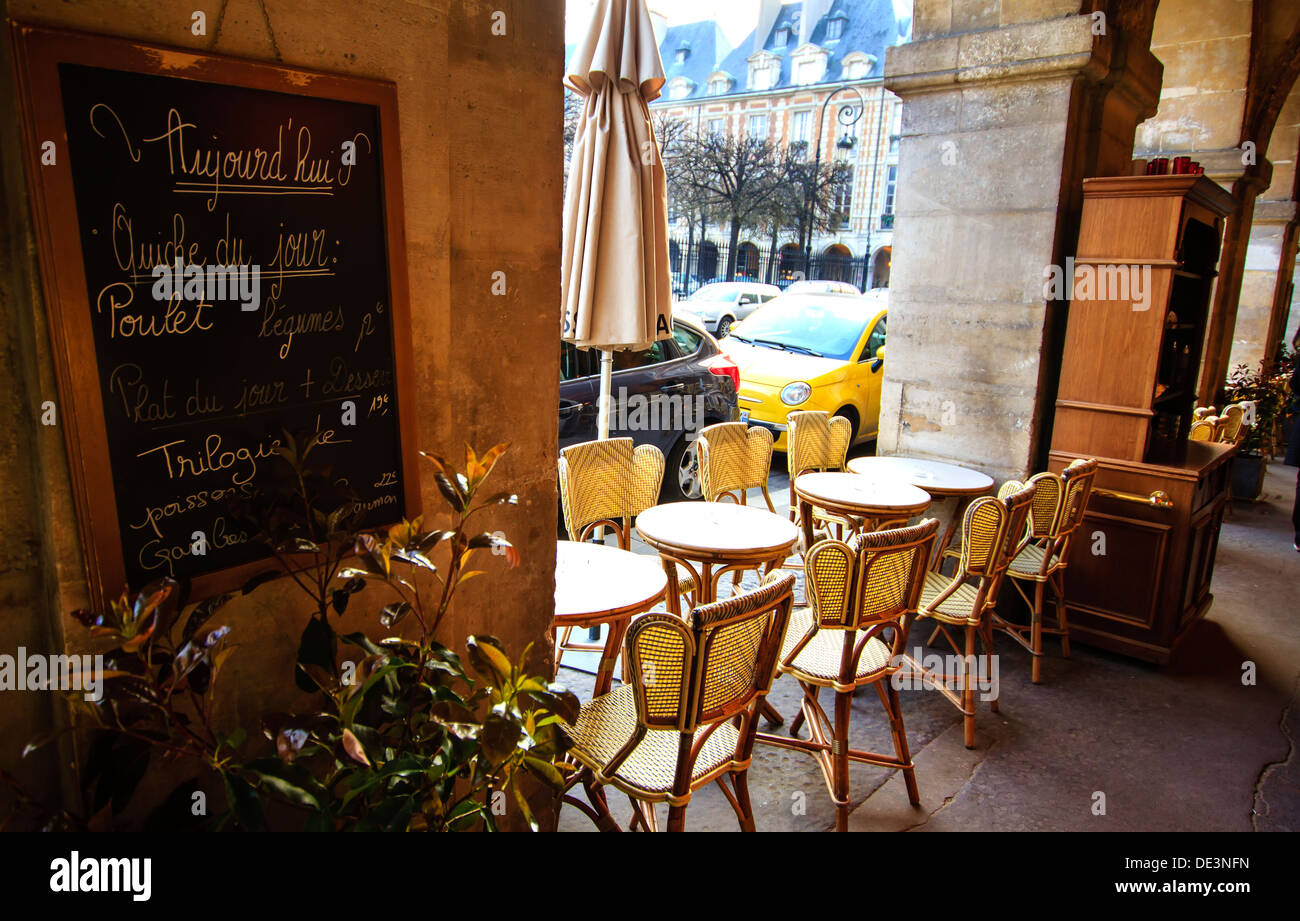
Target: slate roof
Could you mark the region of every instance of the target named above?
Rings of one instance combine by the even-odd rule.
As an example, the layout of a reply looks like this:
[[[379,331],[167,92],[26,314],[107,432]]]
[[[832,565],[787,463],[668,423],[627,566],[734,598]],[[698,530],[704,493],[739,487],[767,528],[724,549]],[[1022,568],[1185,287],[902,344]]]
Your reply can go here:
[[[876,61],[867,75],[869,79],[883,77],[885,48],[910,39],[910,21],[896,19],[892,0],[836,0],[810,33],[810,42],[830,51],[826,72],[818,84],[831,84],[843,80],[843,58],[857,50],[873,56]],[[735,82],[729,92],[709,98],[723,98],[749,92],[747,85],[749,66],[747,59],[755,53],[755,35],[753,31],[736,47],[710,60],[705,47],[721,48],[726,44],[714,21],[703,21],[669,28],[660,47],[668,81],[681,72],[696,84],[690,96],[669,101],[667,89],[656,105],[697,100],[708,97],[707,78],[717,69],[729,73]],[[782,7],[762,43],[763,49],[781,58],[780,79],[767,93],[793,89],[790,56],[800,45],[796,13],[802,13],[803,3],[795,2]],[[842,36],[835,40],[826,40],[828,21],[838,17],[845,17]],[[683,40],[691,41],[691,54],[684,65],[673,65],[676,51]],[[791,29],[790,41],[783,47],[776,44],[776,34],[783,26]],[[706,46],[704,36],[716,36],[711,46]]]
[[[696,84],[696,93],[703,96],[708,78],[717,68],[717,63],[732,51],[717,21],[706,20],[669,27],[666,31],[660,46],[660,53],[667,82],[679,76],[684,76]],[[677,51],[685,47],[689,52],[682,64],[676,63]],[[743,80],[743,75],[732,74],[739,80]]]

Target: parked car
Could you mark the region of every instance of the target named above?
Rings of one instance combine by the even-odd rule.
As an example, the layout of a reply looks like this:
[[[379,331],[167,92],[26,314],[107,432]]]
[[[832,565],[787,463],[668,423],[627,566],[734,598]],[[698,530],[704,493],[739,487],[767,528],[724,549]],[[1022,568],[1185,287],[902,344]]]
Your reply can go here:
[[[863,292],[856,286],[850,283],[841,281],[820,280],[802,280],[794,282],[785,289],[784,294],[841,294],[861,296]]]
[[[717,342],[704,328],[686,317],[673,317],[673,338],[658,341],[647,350],[615,352],[612,377],[610,423],[610,437],[632,437],[637,444],[654,444],[664,452],[666,460],[662,497],[665,502],[700,498],[702,494],[694,436],[704,426],[739,418],[737,403],[740,373],[734,362],[721,353]],[[559,399],[559,447],[597,438],[597,403],[600,379],[600,353],[595,350],[581,350],[566,342],[561,344],[561,379]]]
[[[714,282],[703,286],[679,305],[700,318],[708,330],[720,339],[725,337],[734,323],[747,317],[759,306],[779,296],[781,292],[777,286],[751,282]]]
[[[874,439],[878,432],[888,301],[860,296],[785,293],[736,326],[719,347],[740,367],[739,409],[742,420],[772,430],[777,450],[786,451],[786,418],[792,410],[821,410],[850,419],[854,442]]]

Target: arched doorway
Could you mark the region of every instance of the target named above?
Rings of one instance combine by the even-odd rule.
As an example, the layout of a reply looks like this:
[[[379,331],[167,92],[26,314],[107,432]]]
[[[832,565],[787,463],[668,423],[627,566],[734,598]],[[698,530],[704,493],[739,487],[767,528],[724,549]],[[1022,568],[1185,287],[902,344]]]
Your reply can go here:
[[[703,284],[713,280],[717,277],[719,260],[717,246],[709,241],[704,241],[700,246],[697,261],[697,269],[698,283]]]
[[[773,282],[783,288],[803,276],[795,274],[805,272],[805,262],[800,245],[792,242],[782,246],[779,251],[777,265],[777,277]]]
[[[852,254],[846,246],[837,243],[829,246],[822,253],[815,273],[817,278],[821,279],[848,282],[852,283]]]
[[[892,247],[888,246],[881,248],[873,255],[871,288],[888,288],[890,279],[890,268],[892,256]]]
[[[759,271],[759,252],[757,246],[751,242],[740,243],[737,251],[736,270],[736,279],[757,280]]]

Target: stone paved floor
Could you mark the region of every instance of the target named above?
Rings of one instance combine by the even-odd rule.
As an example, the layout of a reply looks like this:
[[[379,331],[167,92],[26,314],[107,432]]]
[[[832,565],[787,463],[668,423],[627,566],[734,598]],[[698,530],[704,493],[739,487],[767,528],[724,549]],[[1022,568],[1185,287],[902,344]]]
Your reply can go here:
[[[1027,653],[1003,638],[998,646],[1001,687],[1001,713],[979,707],[975,749],[963,747],[960,713],[933,691],[902,691],[904,715],[922,797],[919,809],[908,804],[901,778],[886,770],[852,764],[853,830],[1300,830],[1300,771],[1294,747],[1300,732],[1300,554],[1292,549],[1289,523],[1296,469],[1277,464],[1270,469],[1260,503],[1240,503],[1222,528],[1210,613],[1186,639],[1173,664],[1161,668],[1076,644],[1068,661],[1052,653],[1044,661],[1044,684],[1031,685]],[[760,831],[819,831],[834,828],[834,812],[815,761],[802,753],[760,745],[755,752],[749,782]],[[889,751],[889,728],[875,693],[868,691],[855,699],[851,746]],[[736,830],[734,813],[715,786],[695,795],[687,814],[688,830]],[[775,686],[771,700],[787,718],[797,711],[798,687],[784,677]],[[559,677],[584,699],[590,697],[591,676],[563,667]],[[561,831],[592,831],[591,823],[573,808],[561,813]],[[788,484],[782,469],[774,469],[769,492],[783,512]],[[616,818],[625,823],[631,809],[622,793],[610,792]],[[1255,662],[1259,681],[1252,686],[1242,684],[1245,661]],[[1093,814],[1098,792],[1105,795],[1105,815]],[[909,646],[925,638],[916,631]]]

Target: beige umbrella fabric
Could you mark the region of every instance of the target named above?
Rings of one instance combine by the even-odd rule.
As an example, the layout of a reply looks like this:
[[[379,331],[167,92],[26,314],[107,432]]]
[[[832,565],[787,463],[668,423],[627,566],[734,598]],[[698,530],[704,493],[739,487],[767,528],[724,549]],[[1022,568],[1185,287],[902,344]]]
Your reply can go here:
[[[667,235],[665,174],[647,103],[659,96],[665,76],[645,0],[598,0],[590,29],[572,57],[564,82],[586,99],[575,136],[565,201],[562,277],[562,338],[579,346],[610,350],[643,348],[671,334],[671,302]],[[607,384],[609,363],[607,354],[602,376]]]

